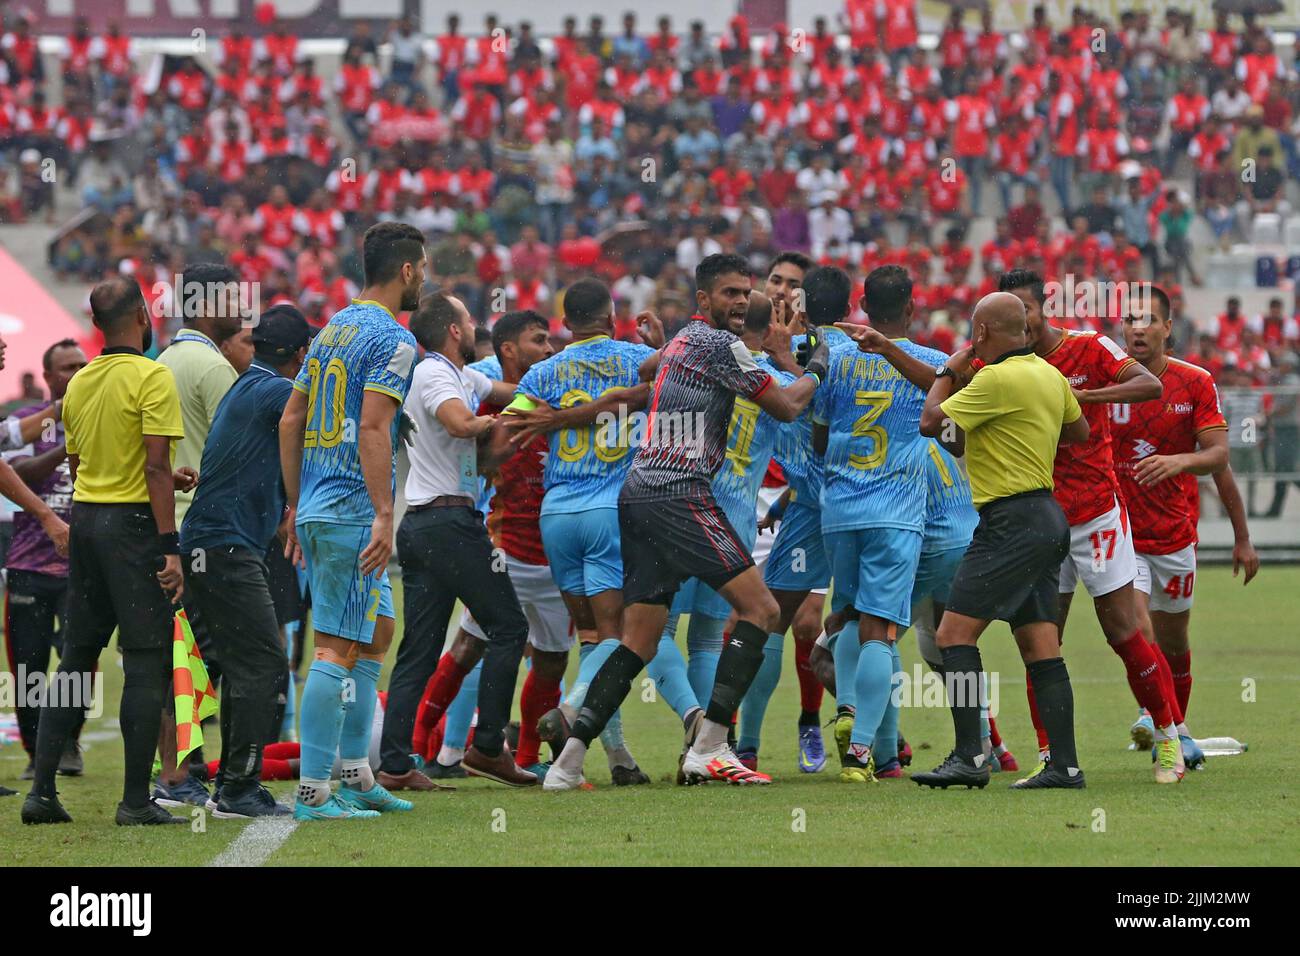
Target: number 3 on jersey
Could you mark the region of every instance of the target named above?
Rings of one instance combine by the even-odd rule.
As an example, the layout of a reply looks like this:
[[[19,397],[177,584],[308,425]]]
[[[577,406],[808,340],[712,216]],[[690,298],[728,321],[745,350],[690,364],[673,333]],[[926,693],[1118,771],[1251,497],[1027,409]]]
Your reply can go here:
[[[854,422],[852,434],[853,438],[871,438],[873,445],[871,452],[865,455],[850,454],[849,463],[854,469],[867,470],[879,467],[885,460],[888,447],[888,434],[883,427],[875,423],[892,403],[894,397],[892,392],[857,391],[855,395],[855,404],[867,407],[867,411]]]

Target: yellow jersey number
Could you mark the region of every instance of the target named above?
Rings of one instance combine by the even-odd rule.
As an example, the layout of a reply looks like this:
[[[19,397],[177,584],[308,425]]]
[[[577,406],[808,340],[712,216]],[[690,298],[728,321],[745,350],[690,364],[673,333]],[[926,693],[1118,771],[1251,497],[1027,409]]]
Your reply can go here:
[[[751,448],[755,435],[760,408],[756,403],[736,396],[728,429],[728,444],[725,457],[735,475],[744,477],[752,463]]]
[[[600,427],[594,425],[560,430],[558,456],[562,461],[573,462],[581,460],[593,446],[596,457],[605,463],[615,463],[625,457],[629,450],[626,431],[627,423],[624,418],[618,427],[618,434],[611,439],[610,426]],[[595,398],[584,389],[576,388],[565,392],[560,401],[560,409],[593,402]],[[611,386],[600,394],[622,390],[623,386]]]
[[[308,371],[311,381],[308,398],[308,417],[304,434],[304,448],[320,447],[327,448],[337,446],[342,439],[344,430],[347,371],[341,359],[333,358],[326,365],[323,372],[318,358],[308,360]]]
[[[872,451],[865,455],[850,454],[849,463],[851,467],[861,470],[870,470],[880,466],[885,461],[888,445],[888,435],[884,427],[874,424],[891,404],[893,399],[893,392],[873,392],[860,390],[855,393],[855,405],[867,406],[867,411],[853,423],[852,438],[871,438],[873,445]]]
[[[930,456],[938,472],[943,485],[946,487],[952,487],[954,482],[950,470],[939,451],[936,443],[930,442],[928,447]]]

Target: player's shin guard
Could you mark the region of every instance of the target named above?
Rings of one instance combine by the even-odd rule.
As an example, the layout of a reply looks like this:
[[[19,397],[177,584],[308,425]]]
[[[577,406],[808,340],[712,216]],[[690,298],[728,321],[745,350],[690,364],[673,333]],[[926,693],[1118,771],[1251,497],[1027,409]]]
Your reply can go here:
[[[879,768],[898,758],[899,707],[894,692],[899,685],[902,669],[897,643],[892,643],[890,647],[892,662],[890,690],[885,711],[875,735],[872,751],[876,767]]]
[[[592,741],[605,727],[613,713],[617,710],[629,692],[631,683],[644,667],[645,663],[637,654],[618,642],[608,642],[614,644],[603,664],[591,680],[580,711],[572,727],[572,736],[578,739],[585,747],[589,747]]]
[[[482,661],[465,677],[460,689],[447,709],[441,746],[463,751],[468,747],[470,735],[477,707],[478,693],[482,670]]]
[[[333,762],[338,749],[344,719],[343,700],[344,681],[350,676],[347,668],[329,661],[317,660],[311,664],[304,687],[300,708],[301,769],[300,774],[303,782],[298,795],[303,802],[315,801],[322,803],[329,797],[328,783]],[[320,781],[325,783],[323,796],[321,792]]]
[[[764,647],[764,658],[758,672],[743,699],[739,719],[738,751],[755,751],[759,749],[762,724],[768,704],[779,682],[783,659],[784,635],[774,633],[769,635]]]
[[[1028,706],[1032,723],[1036,733],[1038,748],[1040,754],[1049,748],[1047,732],[1039,713],[1033,684],[1027,667],[1026,672],[1026,691]]]
[[[699,706],[707,707],[713,688],[720,658],[726,643],[724,632],[726,621],[699,614],[691,614],[687,631],[687,677],[696,695]]]
[[[688,678],[687,664],[672,634],[667,632],[660,640],[655,658],[647,666],[647,673],[654,680],[660,696],[683,721],[689,711],[699,706],[699,700]]]
[[[741,620],[735,625],[718,661],[715,679],[706,712],[707,719],[718,725],[728,726],[763,662],[767,633],[753,623]]]
[[[542,716],[560,703],[560,681],[541,676],[535,667],[529,669],[521,690],[520,703],[520,732],[515,757],[517,765],[525,768],[539,762],[541,741],[537,734],[537,723]]]
[[[362,791],[369,790],[375,781],[369,763],[369,754],[375,708],[377,703],[377,686],[382,667],[382,661],[370,659],[359,659],[350,673],[351,687],[345,682],[343,690],[344,714],[339,743],[339,754],[342,766],[341,781],[343,785]]]
[[[857,714],[850,743],[870,748],[874,745],[877,731],[884,719],[889,704],[894,666],[894,658],[890,645],[885,642],[872,640],[862,644],[854,676],[857,705]]]
[[[955,751],[978,766],[983,757],[980,733],[980,708],[982,695],[982,658],[976,645],[957,645],[942,649],[946,688],[953,719],[956,740]]]
[[[810,722],[815,725],[819,723],[816,717],[820,710],[823,701],[824,689],[809,665],[814,642],[795,640],[795,662],[800,691],[800,700],[802,715],[812,718]]]
[[[1171,667],[1165,655],[1159,646],[1152,644],[1152,648],[1157,662],[1158,674],[1163,694],[1170,707],[1172,721],[1175,725],[1184,723],[1184,716],[1178,703],[1176,691],[1173,682]]]
[[[1072,690],[1066,665],[1062,657],[1034,662],[1027,665],[1027,674],[1032,685],[1042,719],[1046,727],[1051,750],[1053,766],[1066,770],[1079,767],[1074,734],[1073,699]]]
[[[856,673],[861,646],[859,640],[859,626],[856,618],[845,623],[836,638],[833,653],[835,670],[837,706],[852,708],[856,707]]]
[[[1123,660],[1132,692],[1139,705],[1150,713],[1157,729],[1164,730],[1173,723],[1171,708],[1161,685],[1158,663],[1154,650],[1139,630],[1135,632],[1119,644],[1111,644],[1112,649]]]
[[[1179,710],[1186,720],[1192,683],[1190,647],[1184,654],[1170,654],[1166,655],[1171,671],[1171,677]]]

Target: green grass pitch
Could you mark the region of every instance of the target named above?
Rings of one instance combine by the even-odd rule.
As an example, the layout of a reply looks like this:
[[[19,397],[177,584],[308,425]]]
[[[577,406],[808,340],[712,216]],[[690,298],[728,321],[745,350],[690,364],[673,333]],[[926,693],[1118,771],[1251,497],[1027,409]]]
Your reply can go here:
[[[111,823],[120,790],[121,752],[115,717],[121,674],[111,651],[103,656],[108,698],[104,716],[87,724],[86,776],[60,780],[61,798],[76,820],[68,826],[29,828],[19,824],[20,796],[0,799],[0,857],[8,865],[202,865],[218,860],[265,860],[265,865],[604,864],[852,865],[1025,864],[1076,865],[1273,865],[1294,863],[1300,850],[1295,710],[1300,682],[1300,655],[1295,618],[1300,567],[1268,566],[1246,590],[1224,567],[1202,569],[1192,625],[1195,682],[1188,721],[1197,737],[1231,735],[1251,745],[1246,755],[1218,758],[1177,786],[1156,787],[1148,755],[1125,750],[1134,708],[1121,664],[1105,646],[1086,601],[1076,601],[1064,651],[1074,682],[1079,749],[1089,788],[1081,792],[1014,793],[1007,789],[1012,775],[996,775],[986,791],[924,791],[904,778],[861,787],[841,784],[833,767],[813,776],[797,773],[794,725],[799,701],[792,653],[787,649],[783,679],[767,715],[760,768],[776,776],[768,788],[676,787],[670,782],[680,744],[679,720],[642,685],[637,683],[623,710],[629,745],[654,782],[649,788],[613,789],[598,745],[586,766],[596,791],[559,794],[509,790],[484,781],[459,781],[456,794],[417,794],[415,812],[353,823],[281,825],[275,833],[252,832],[229,850],[251,823],[196,817],[189,828],[121,829]],[[996,626],[980,642],[986,667],[1001,677],[999,727],[1026,770],[1035,757],[1019,659],[1005,627]],[[951,743],[950,719],[945,708],[904,708],[901,727],[915,750],[913,769],[927,769],[942,759]],[[0,749],[0,782],[16,789],[25,758],[17,743]],[[910,634],[902,647],[908,673],[919,659]],[[287,797],[292,784],[275,783],[272,792]]]

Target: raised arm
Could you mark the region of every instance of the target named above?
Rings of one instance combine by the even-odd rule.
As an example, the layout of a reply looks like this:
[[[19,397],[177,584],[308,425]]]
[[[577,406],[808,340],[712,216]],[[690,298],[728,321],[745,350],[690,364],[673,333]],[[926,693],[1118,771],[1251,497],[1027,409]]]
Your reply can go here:
[[[1118,373],[1116,383],[1096,389],[1084,390],[1074,389],[1074,395],[1081,404],[1096,404],[1100,403],[1123,404],[1132,404],[1161,398],[1163,387],[1160,379],[1137,362],[1131,362]]]
[[[880,355],[892,364],[905,379],[923,391],[928,391],[934,382],[936,369],[923,361],[905,352],[892,340],[873,327],[849,323],[835,323],[836,327],[843,331],[858,344],[860,350],[867,353]]]

